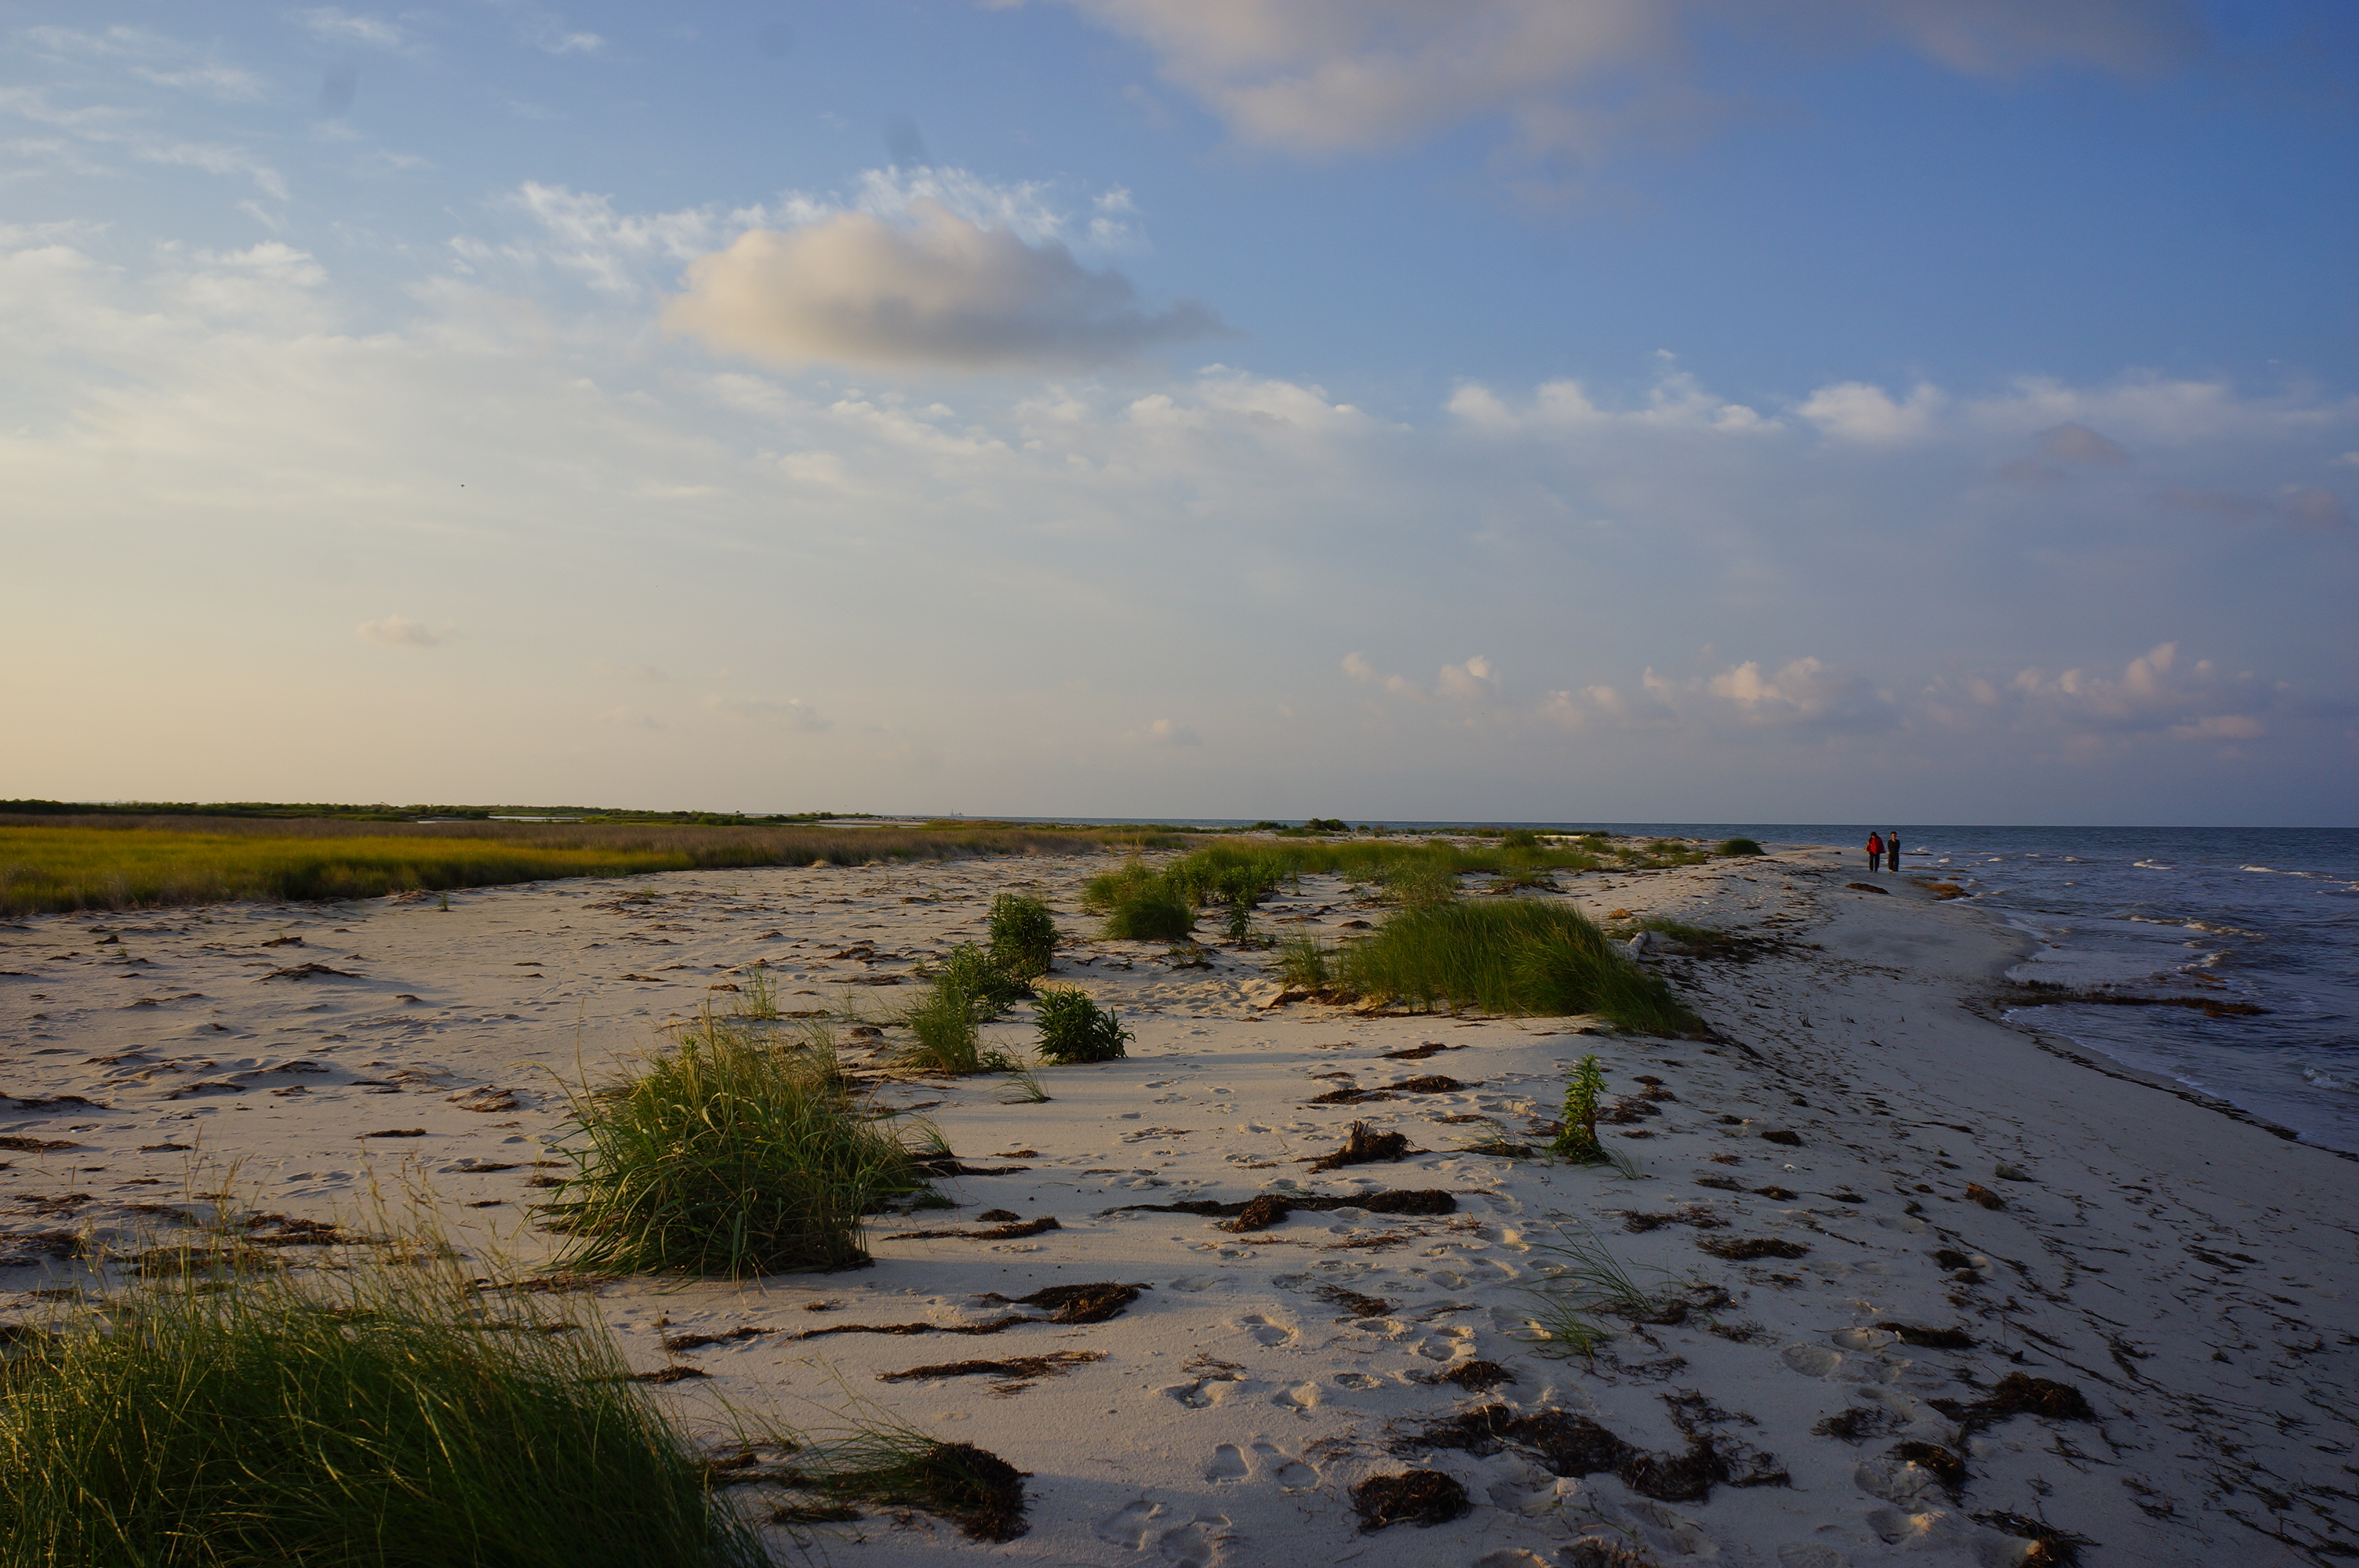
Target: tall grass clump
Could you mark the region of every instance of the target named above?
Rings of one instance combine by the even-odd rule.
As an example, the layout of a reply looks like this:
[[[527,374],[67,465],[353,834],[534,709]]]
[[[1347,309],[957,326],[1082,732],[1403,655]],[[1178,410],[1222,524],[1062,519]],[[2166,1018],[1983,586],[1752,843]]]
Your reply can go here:
[[[1107,903],[1103,935],[1113,939],[1176,941],[1188,937],[1195,924],[1195,905],[1179,892],[1155,880],[1129,886]]]
[[[1740,836],[1731,838],[1721,842],[1716,848],[1716,852],[1724,857],[1758,856],[1764,853],[1762,846],[1754,838]]]
[[[1408,905],[1389,917],[1371,938],[1343,950],[1335,962],[1340,989],[1410,1007],[1471,1006],[1496,1013],[1534,1015],[1599,1014],[1624,1027],[1649,1033],[1686,1033],[1701,1027],[1658,978],[1631,963],[1591,920],[1568,903],[1509,897],[1477,903],[1434,903]]]
[[[1089,996],[1075,989],[1059,989],[1043,992],[1038,1000],[1038,1053],[1042,1059],[1059,1065],[1088,1064],[1122,1058],[1131,1034],[1114,1013],[1100,1009]]]
[[[21,1336],[0,1376],[0,1563],[104,1568],[756,1568],[768,1561],[749,1528],[708,1493],[701,1467],[628,1370],[602,1325],[566,1314],[552,1296],[480,1294],[449,1249],[428,1246],[334,1270],[277,1271],[223,1279],[182,1273],[122,1294],[83,1299],[52,1333]]]
[[[993,900],[988,917],[989,956],[993,963],[1013,979],[1027,983],[1049,972],[1058,935],[1049,906],[1038,897],[1004,892]]]
[[[1305,935],[1296,935],[1281,939],[1279,949],[1279,970],[1286,986],[1315,992],[1324,992],[1333,984],[1337,949],[1315,937]]]
[[[560,1266],[587,1271],[672,1272],[734,1277],[856,1266],[867,1261],[860,1218],[891,1200],[925,1191],[922,1174],[887,1124],[864,1118],[850,1094],[825,1032],[811,1030],[791,1043],[709,1014],[680,1031],[672,1045],[646,1056],[636,1073],[617,1084],[574,1092],[564,1152],[576,1167],[549,1207],[570,1239]]]

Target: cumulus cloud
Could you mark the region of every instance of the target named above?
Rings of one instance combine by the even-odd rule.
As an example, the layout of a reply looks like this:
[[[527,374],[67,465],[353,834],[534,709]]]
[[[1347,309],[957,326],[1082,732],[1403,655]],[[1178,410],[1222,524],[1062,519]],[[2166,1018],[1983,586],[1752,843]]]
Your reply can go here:
[[[2231,674],[2208,658],[2184,660],[2175,641],[2159,643],[2125,662],[2117,674],[2081,667],[2054,671],[2032,667],[2008,676],[1976,676],[1936,683],[1925,693],[1928,714],[1951,730],[1971,730],[1994,721],[2021,730],[2061,731],[2087,744],[2117,744],[2148,735],[2191,741],[2248,741],[2268,733],[2264,716],[2286,698],[2291,687],[2245,673]]]
[[[1799,738],[1870,734],[1893,729],[1901,722],[1901,704],[1865,676],[1810,655],[1793,659],[1772,671],[1750,660],[1680,678],[1646,668],[1634,692],[1606,683],[1551,692],[1537,709],[1537,717],[1572,729],[1594,722],[1623,729],[1686,727],[1717,734],[1736,731],[1782,732]]]
[[[738,697],[714,695],[704,699],[707,709],[745,723],[774,727],[795,731],[816,732],[830,729],[829,721],[821,717],[813,706],[799,698]]]
[[[1223,330],[1216,317],[1190,300],[1151,314],[1119,272],[1088,270],[1058,241],[1028,243],[1013,232],[984,228],[930,200],[911,203],[907,227],[864,213],[847,213],[785,232],[758,229],[689,265],[685,290],[667,306],[664,325],[716,351],[793,366],[814,362],[900,369],[927,365],[974,372],[1019,365],[1082,366],[1130,360],[1155,345],[1201,338]]]
[[[1157,55],[1162,76],[1201,100],[1242,143],[1311,157],[1393,146],[1473,118],[1503,115],[1533,150],[1586,152],[1619,128],[1659,119],[1696,95],[1680,82],[1687,39],[1697,27],[1866,48],[1890,39],[1963,73],[2003,75],[2060,60],[2136,73],[2161,69],[2201,48],[2202,29],[2183,0],[1067,0],[1104,27],[1144,41]]]
[[[1473,655],[1461,663],[1441,665],[1433,687],[1429,688],[1397,675],[1382,674],[1362,653],[1355,652],[1343,656],[1339,667],[1353,680],[1376,687],[1394,696],[1417,702],[1439,699],[1466,704],[1495,705],[1501,699],[1501,687],[1493,661],[1483,655]]]
[[[1190,747],[1201,744],[1199,734],[1190,726],[1166,718],[1154,719],[1142,732],[1142,738],[1153,744]]]
[[[439,645],[442,636],[427,624],[395,614],[379,620],[359,623],[354,632],[361,640],[382,646],[398,648],[426,648]]]
[[[2036,440],[2041,456],[2060,461],[2082,464],[2121,465],[2128,461],[2127,453],[2117,443],[2080,423],[2068,421],[2039,432]]]

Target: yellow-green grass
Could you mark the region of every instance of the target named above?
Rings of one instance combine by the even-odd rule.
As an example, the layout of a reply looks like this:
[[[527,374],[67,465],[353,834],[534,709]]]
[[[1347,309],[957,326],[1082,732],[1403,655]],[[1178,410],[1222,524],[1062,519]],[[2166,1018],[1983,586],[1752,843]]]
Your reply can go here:
[[[338,820],[82,819],[64,824],[51,818],[0,821],[0,914],[135,908],[256,900],[334,900],[586,876],[613,876],[700,868],[937,860],[979,855],[1092,853],[1113,842],[1136,847],[1149,841],[1139,835],[1004,828],[975,829],[762,827],[483,823],[394,825]]]
[[[1509,897],[1493,900],[1410,904],[1393,914],[1366,940],[1347,945],[1327,958],[1337,989],[1415,1009],[1475,1007],[1496,1014],[1552,1016],[1594,1012],[1626,1029],[1655,1033],[1684,1034],[1701,1026],[1658,977],[1632,963],[1580,910],[1561,902]]]

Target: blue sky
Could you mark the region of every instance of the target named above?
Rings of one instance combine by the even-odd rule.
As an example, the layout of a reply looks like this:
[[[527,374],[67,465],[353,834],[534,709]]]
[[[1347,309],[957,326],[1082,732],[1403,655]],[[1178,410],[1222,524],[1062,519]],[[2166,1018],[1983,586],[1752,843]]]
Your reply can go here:
[[[431,6],[0,5],[0,530],[13,610],[0,625],[1,795],[617,801],[721,808],[1609,819],[2351,823],[2359,739],[2353,513],[2359,509],[2358,27],[2343,5],[2061,0],[1137,0],[643,6],[451,0]]]

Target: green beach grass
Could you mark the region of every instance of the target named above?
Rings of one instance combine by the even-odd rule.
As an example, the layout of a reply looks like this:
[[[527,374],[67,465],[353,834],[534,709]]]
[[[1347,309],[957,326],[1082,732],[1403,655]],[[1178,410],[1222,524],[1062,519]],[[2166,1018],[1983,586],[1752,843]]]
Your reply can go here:
[[[1354,995],[1413,1008],[1473,1007],[1505,1015],[1598,1014],[1625,1028],[1653,1033],[1685,1034],[1702,1027],[1659,978],[1628,960],[1594,923],[1571,905],[1527,897],[1415,903],[1395,913],[1366,940],[1346,945],[1323,958],[1336,989]],[[1289,965],[1310,970],[1310,959],[1288,953]]]

